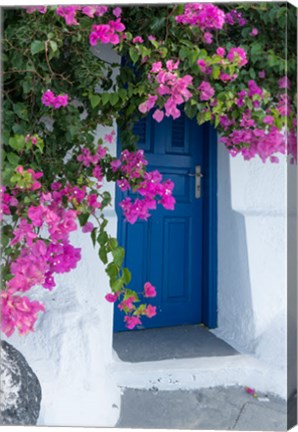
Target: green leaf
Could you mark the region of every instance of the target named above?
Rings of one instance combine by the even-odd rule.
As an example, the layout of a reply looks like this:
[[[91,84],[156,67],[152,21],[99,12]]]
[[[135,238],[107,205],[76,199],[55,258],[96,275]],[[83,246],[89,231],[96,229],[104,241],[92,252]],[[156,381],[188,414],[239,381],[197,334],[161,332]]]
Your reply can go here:
[[[251,48],[251,55],[255,55],[260,54],[262,50],[262,46],[258,43],[253,43],[252,47]]]
[[[113,106],[115,106],[117,103],[119,99],[119,97],[118,93],[112,93],[110,97],[110,104]]]
[[[127,91],[125,89],[121,88],[118,92],[119,96],[122,100],[125,100],[127,96]]]
[[[89,98],[92,108],[94,108],[99,105],[101,98],[99,95],[94,94],[90,94],[89,97]]]
[[[31,54],[34,55],[40,52],[45,50],[45,46],[44,42],[36,40],[31,43]]]
[[[130,283],[131,279],[131,274],[129,270],[127,269],[129,268],[123,268],[122,271],[122,276],[124,283],[124,284],[128,285]]]
[[[56,42],[51,40],[50,42],[50,46],[53,52],[56,52],[58,48],[58,46]]]
[[[13,105],[13,110],[20,119],[24,120],[28,120],[28,111],[26,105],[23,103],[19,102]]]
[[[130,57],[132,60],[134,64],[138,61],[140,55],[139,54],[136,49],[137,48],[132,47],[129,49],[129,53]]]
[[[97,228],[94,228],[91,233],[91,237],[94,248],[96,244],[96,240]]]
[[[102,93],[101,96],[103,105],[105,105],[109,102],[110,98],[110,93]]]
[[[212,76],[214,79],[218,79],[220,74],[220,67],[216,65],[214,67],[213,65],[212,72]]]
[[[110,285],[113,292],[117,292],[120,291],[123,285],[123,281],[122,278],[120,278],[116,280],[111,283]]]
[[[89,217],[89,213],[82,213],[78,215],[78,218],[81,226],[84,226],[87,222]]]
[[[108,235],[105,231],[101,230],[97,238],[98,243],[102,246],[105,245],[108,239]]]
[[[111,262],[107,267],[105,271],[109,276],[112,281],[114,281],[118,274],[118,266],[113,262]]]
[[[112,250],[116,249],[118,246],[118,242],[116,238],[110,238],[109,240],[109,244]]]
[[[108,224],[108,220],[104,218],[102,223],[101,224],[100,229],[103,230],[104,230],[104,229],[107,225]]]
[[[11,152],[7,154],[7,158],[11,166],[16,167],[18,165],[20,158],[16,153]]]
[[[102,245],[99,251],[99,257],[103,263],[103,264],[107,264],[108,261],[107,256],[107,252],[105,247],[103,246]]]
[[[25,145],[24,135],[16,135],[15,136],[10,138],[9,141],[9,146],[13,148],[14,150],[19,151],[23,149]]]
[[[112,250],[112,254],[115,262],[119,267],[121,266],[124,258],[125,252],[123,248],[119,246],[116,249]]]
[[[166,57],[168,52],[168,49],[164,47],[160,48],[159,50],[162,57]]]
[[[2,233],[1,238],[2,248],[6,248],[6,246],[8,246],[10,239],[7,235],[3,234]]]

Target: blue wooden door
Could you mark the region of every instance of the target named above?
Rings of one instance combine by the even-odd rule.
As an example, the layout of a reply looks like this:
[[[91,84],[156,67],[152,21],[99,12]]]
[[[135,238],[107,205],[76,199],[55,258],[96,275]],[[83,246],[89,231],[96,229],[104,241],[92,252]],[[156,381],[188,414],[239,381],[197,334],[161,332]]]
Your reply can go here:
[[[118,241],[126,250],[125,266],[131,270],[132,275],[131,288],[138,292],[142,291],[145,282],[150,281],[157,289],[157,297],[149,300],[152,305],[157,305],[157,315],[150,319],[142,317],[143,326],[138,328],[151,328],[189,324],[197,324],[202,322],[202,291],[203,271],[202,267],[203,243],[203,225],[204,177],[201,182],[202,188],[200,199],[195,196],[195,170],[198,165],[204,168],[203,153],[203,147],[206,143],[206,128],[198,127],[197,123],[183,115],[175,121],[166,117],[160,124],[156,122],[149,116],[138,123],[134,129],[139,138],[139,148],[145,149],[145,157],[149,160],[148,170],[158,169],[165,179],[171,178],[175,182],[174,194],[176,205],[174,211],[165,210],[160,205],[152,214],[148,221],[139,221],[132,225],[125,221],[117,203],[123,198],[123,194],[117,190],[116,205],[118,216]],[[123,320],[123,315],[115,304],[114,323],[114,331],[120,331],[126,330]]]

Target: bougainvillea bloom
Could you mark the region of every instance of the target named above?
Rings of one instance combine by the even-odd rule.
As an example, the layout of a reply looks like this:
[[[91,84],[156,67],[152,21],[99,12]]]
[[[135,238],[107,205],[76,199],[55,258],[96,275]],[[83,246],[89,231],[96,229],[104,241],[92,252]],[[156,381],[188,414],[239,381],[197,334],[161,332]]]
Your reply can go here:
[[[246,51],[243,48],[240,47],[236,48],[231,48],[228,53],[226,58],[232,62],[236,62],[239,66],[243,66],[247,64],[248,62],[246,55]]]
[[[225,20],[225,13],[215,5],[206,3],[192,3],[184,5],[184,14],[176,16],[175,20],[179,23],[186,24],[199,27],[203,30],[207,29],[212,30],[220,29],[223,27]]]
[[[154,286],[149,282],[146,282],[144,286],[144,292],[145,292],[144,296],[147,297],[155,297],[156,295],[156,290]]]
[[[142,323],[139,317],[135,316],[126,316],[125,315],[124,320],[128,329],[132,329],[136,327],[137,325],[141,325]]]

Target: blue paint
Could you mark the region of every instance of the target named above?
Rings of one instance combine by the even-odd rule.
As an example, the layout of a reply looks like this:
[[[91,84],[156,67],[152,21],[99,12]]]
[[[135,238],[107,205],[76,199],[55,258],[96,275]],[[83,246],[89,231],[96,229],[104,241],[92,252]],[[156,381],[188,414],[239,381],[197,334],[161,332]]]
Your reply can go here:
[[[151,319],[143,318],[143,328],[156,328],[156,327],[203,323],[212,328],[216,326],[216,287],[217,283],[216,246],[216,134],[208,125],[198,126],[195,120],[190,120],[184,116],[176,120],[165,118],[159,125],[149,115],[137,125],[135,131],[140,137],[138,147],[144,149],[145,155],[149,162],[149,170],[158,169],[163,175],[164,179],[171,178],[175,184],[174,195],[176,199],[175,211],[164,210],[160,205],[152,214],[148,221],[140,221],[132,225],[124,221],[121,210],[117,204],[125,197],[117,187],[116,204],[118,219],[118,241],[126,250],[125,264],[132,272],[131,288],[138,292],[142,291],[145,282],[150,281],[157,289],[157,298],[147,300],[157,307],[157,316]],[[201,165],[203,174],[201,198],[195,198],[195,178],[187,174],[195,172],[195,165]],[[126,330],[123,321],[123,314],[115,306],[114,323],[114,331]]]

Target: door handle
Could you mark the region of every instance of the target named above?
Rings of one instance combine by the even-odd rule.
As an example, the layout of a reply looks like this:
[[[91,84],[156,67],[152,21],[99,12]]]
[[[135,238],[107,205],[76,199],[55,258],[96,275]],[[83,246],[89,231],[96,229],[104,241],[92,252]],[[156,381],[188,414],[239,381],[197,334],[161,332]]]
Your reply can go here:
[[[187,173],[187,175],[191,177],[195,177],[195,198],[198,199],[201,197],[201,179],[203,176],[203,174],[201,172],[201,166],[199,165],[198,164],[195,168],[195,173]]]

